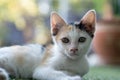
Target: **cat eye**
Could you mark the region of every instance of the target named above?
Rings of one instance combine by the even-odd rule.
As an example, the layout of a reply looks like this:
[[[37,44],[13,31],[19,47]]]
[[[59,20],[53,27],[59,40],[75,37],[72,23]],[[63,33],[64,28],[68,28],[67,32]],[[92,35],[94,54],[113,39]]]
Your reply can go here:
[[[65,37],[66,38],[63,38],[60,40],[64,43],[69,43],[69,39]]]
[[[86,38],[84,37],[80,37],[78,41],[79,42],[85,42],[86,40]]]

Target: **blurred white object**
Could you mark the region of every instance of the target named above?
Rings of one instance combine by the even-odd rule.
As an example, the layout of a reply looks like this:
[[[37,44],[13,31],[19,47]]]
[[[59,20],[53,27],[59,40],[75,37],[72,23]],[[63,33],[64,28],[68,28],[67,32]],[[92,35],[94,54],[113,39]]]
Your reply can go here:
[[[96,53],[91,54],[88,58],[87,58],[90,66],[99,66],[104,64],[100,58]]]

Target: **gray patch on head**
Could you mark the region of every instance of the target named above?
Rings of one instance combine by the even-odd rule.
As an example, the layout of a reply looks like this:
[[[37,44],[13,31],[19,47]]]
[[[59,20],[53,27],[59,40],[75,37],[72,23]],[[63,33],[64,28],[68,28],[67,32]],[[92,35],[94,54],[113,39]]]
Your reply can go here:
[[[82,20],[79,24],[78,22],[71,23],[69,24],[83,31],[87,32],[90,36],[91,37],[93,38],[94,36],[94,34],[90,31],[86,28],[88,27],[84,27],[87,25],[83,23],[82,24]],[[87,26],[91,26],[93,25],[89,25]]]

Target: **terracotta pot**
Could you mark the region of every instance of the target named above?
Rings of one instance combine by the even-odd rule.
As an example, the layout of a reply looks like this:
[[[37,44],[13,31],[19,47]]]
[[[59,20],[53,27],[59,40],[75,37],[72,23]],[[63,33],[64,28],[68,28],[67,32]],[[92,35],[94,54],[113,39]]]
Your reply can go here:
[[[108,21],[101,21],[103,22],[98,22],[96,29],[95,36],[93,40],[93,47],[95,51],[105,63],[112,64],[120,64],[120,23],[116,22]]]

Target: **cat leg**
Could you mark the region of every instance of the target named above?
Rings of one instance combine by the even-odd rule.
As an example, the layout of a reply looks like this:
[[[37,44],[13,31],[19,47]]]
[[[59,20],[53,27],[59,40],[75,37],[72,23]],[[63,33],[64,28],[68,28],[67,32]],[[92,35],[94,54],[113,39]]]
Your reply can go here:
[[[0,69],[0,80],[9,80],[9,78],[8,74],[5,69],[1,68]]]
[[[33,78],[39,80],[81,80],[81,77],[77,76],[69,76],[64,73],[65,72],[55,70],[51,68],[45,67],[47,68],[43,67],[45,68],[40,68],[40,67],[36,69],[33,74]]]

